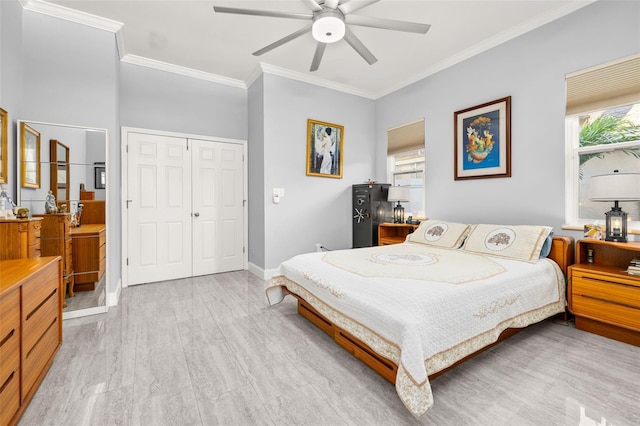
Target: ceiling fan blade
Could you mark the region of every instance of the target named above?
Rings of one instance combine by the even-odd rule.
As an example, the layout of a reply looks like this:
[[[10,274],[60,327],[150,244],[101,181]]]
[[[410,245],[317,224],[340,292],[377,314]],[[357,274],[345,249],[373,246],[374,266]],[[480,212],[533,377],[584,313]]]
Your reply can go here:
[[[371,65],[376,62],[377,62],[377,58],[373,55],[353,32],[352,33],[347,27],[345,30],[344,40],[366,61]]]
[[[428,32],[431,26],[427,24],[416,23],[403,21],[394,20],[358,15],[347,15],[345,18],[345,23],[353,25],[375,28],[392,30],[425,34]]]
[[[357,2],[358,3],[352,2],[344,2],[337,7],[346,15],[355,11],[359,10],[379,1],[380,0],[365,0],[367,1]]]
[[[339,0],[325,0],[324,2],[324,6],[334,10],[338,7]]]
[[[314,15],[310,14],[292,13],[261,10],[257,10],[236,8],[216,6],[214,6],[214,11],[218,13],[224,13],[237,14],[259,16],[270,17],[274,17],[296,19],[301,19],[305,20],[312,19]]]
[[[317,45],[312,62],[310,69],[310,71],[314,71],[318,70],[320,63],[321,60],[325,50],[327,43],[319,42],[318,41]]]
[[[259,56],[272,50],[307,33],[311,31],[313,25],[309,25],[305,27],[291,34],[290,34],[283,38],[274,42],[263,48],[253,53],[254,56]]]
[[[322,9],[322,7],[318,4],[316,0],[301,0],[309,9],[315,12],[317,11],[321,11]]]

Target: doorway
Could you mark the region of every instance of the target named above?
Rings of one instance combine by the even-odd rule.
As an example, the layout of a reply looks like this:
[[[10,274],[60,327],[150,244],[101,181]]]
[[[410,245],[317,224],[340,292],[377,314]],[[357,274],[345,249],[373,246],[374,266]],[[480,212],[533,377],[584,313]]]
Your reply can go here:
[[[185,135],[134,129],[123,129],[124,150],[126,169],[123,209],[123,246],[126,256],[123,260],[123,286],[154,282],[245,269],[247,265],[246,206],[246,171],[245,156],[246,143],[234,140],[195,138]]]

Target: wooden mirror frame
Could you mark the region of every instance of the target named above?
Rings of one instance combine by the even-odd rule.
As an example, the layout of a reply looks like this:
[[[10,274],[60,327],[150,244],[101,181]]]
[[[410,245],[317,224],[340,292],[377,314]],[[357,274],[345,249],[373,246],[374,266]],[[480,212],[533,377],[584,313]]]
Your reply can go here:
[[[51,190],[56,199],[59,200],[59,196],[58,189],[64,188],[58,183],[58,169],[59,165],[64,164],[66,169],[66,179],[63,187],[66,189],[66,196],[64,200],[69,200],[70,178],[70,151],[68,146],[54,139],[50,139],[50,182]],[[58,150],[59,146],[65,150],[65,158],[63,159],[58,158]]]

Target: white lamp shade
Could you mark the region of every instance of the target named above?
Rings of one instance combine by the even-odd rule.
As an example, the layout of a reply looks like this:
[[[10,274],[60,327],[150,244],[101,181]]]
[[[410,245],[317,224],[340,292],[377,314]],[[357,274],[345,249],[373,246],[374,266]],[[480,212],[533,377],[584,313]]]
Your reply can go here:
[[[320,17],[315,20],[312,26],[312,35],[317,41],[325,43],[332,43],[341,40],[345,34],[345,25],[344,20],[336,16],[333,16],[327,11]]]
[[[389,188],[387,200],[389,201],[393,201],[406,202],[410,201],[410,188],[408,187],[397,186],[393,186]]]
[[[640,173],[614,173],[612,174],[598,175],[590,177],[589,190],[589,198],[593,201],[636,201],[640,200]]]

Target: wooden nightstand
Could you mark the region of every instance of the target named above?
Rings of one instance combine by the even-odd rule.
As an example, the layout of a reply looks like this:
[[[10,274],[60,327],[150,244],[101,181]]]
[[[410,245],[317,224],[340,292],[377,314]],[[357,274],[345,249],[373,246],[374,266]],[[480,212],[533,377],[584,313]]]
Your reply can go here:
[[[640,276],[629,275],[626,271],[631,259],[640,257],[640,242],[617,243],[598,240],[583,239],[577,242],[576,251],[576,264],[569,267],[568,301],[570,310],[575,316],[575,324],[577,328],[640,347]],[[592,251],[592,264],[588,260],[588,251]]]
[[[381,223],[378,228],[378,246],[401,243],[405,241],[407,235],[413,232],[419,225],[400,223]]]

